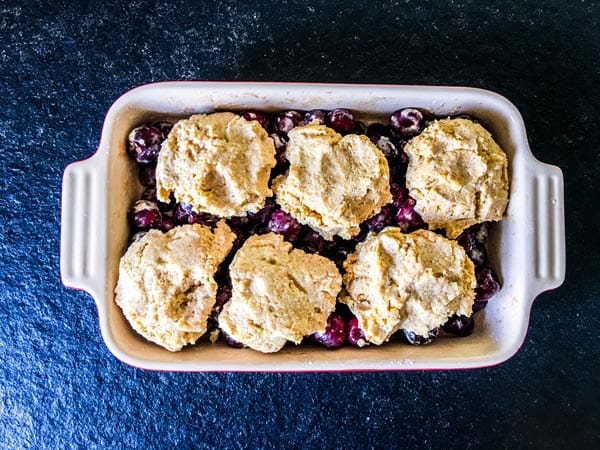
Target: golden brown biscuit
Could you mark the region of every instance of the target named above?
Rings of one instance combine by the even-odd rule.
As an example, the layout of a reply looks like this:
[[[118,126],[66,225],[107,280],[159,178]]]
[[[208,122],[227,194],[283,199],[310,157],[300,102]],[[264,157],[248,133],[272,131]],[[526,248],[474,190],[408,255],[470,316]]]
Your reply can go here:
[[[286,156],[290,164],[288,172],[273,181],[273,190],[281,207],[302,223],[310,226],[327,239],[332,239],[335,234],[348,239],[360,232],[359,224],[379,212],[380,208],[391,200],[388,163],[381,151],[365,136],[351,135],[342,136],[326,126],[313,123],[306,126],[297,127],[288,132],[289,140],[286,150]]]
[[[467,119],[444,119],[432,123],[419,135],[410,140],[405,148],[409,161],[406,177],[406,183],[411,195],[416,201],[415,209],[429,225],[431,229],[444,228],[448,237],[455,238],[465,229],[474,224],[489,221],[501,220],[508,202],[507,156],[493,139],[490,133],[480,125]]]
[[[281,349],[288,340],[298,344],[307,335],[325,331],[328,317],[335,308],[336,299],[341,287],[341,276],[334,263],[327,258],[295,249],[277,233],[251,236],[237,252],[230,266],[230,274],[232,285],[232,296],[230,301],[225,304],[218,319],[220,328],[235,340],[253,349],[266,353],[275,352]]]
[[[428,230],[418,230],[405,235],[396,227],[387,227],[378,234],[370,234],[366,240],[358,245],[355,253],[349,255],[344,263],[344,283],[348,295],[342,296],[339,301],[347,304],[358,319],[368,341],[377,344],[385,343],[396,330],[405,329],[426,337],[429,331],[445,323],[450,316],[456,313],[470,317],[475,296],[474,289],[476,284],[473,264],[464,251],[457,243]]]
[[[166,233],[156,230],[151,230],[130,246],[120,262],[118,283],[115,292],[115,300],[134,330],[147,339],[171,351],[177,351],[187,344],[193,343],[207,331],[207,320],[216,301],[217,285],[213,277],[219,265],[230,251],[235,236],[224,222],[220,222],[212,232],[209,228],[195,224],[176,227]]]
[[[156,173],[157,199],[167,203],[172,192],[177,201],[190,204],[195,212],[206,212],[223,217],[239,216],[256,211],[264,205],[265,198],[273,194],[268,186],[270,171],[275,165],[275,149],[273,141],[257,121],[249,121],[228,111],[227,113],[201,114],[177,122],[162,145],[157,164]]]

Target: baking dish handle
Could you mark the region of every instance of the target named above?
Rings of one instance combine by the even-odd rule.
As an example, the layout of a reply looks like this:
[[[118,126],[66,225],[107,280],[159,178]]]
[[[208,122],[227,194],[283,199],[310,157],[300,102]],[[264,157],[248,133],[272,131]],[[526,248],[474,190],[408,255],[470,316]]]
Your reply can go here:
[[[103,157],[97,154],[88,159],[70,164],[65,170],[63,177],[62,194],[60,266],[62,282],[65,286],[77,289],[82,289],[90,293],[94,298],[102,291],[105,278],[105,262],[106,258],[104,242],[106,238],[106,204],[106,198],[101,194],[104,192],[100,184],[106,179],[104,172],[106,170]]]
[[[535,261],[532,280],[535,280],[533,288],[536,296],[545,291],[556,288],[562,284],[565,278],[566,262],[564,209],[564,184],[562,171],[555,166],[536,161],[535,170],[532,170],[532,190],[533,232],[531,242],[533,246],[533,253]]]

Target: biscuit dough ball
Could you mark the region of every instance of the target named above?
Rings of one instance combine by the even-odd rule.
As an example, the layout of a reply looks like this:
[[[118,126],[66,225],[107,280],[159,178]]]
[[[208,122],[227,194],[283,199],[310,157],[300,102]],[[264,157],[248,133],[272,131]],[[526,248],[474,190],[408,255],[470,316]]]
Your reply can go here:
[[[419,230],[404,235],[398,227],[387,227],[378,234],[370,234],[366,240],[358,245],[355,253],[349,255],[344,263],[345,274],[343,278],[347,294],[341,297],[340,301],[347,304],[356,317],[369,342],[380,344],[388,340],[393,333],[400,329],[412,331],[418,335],[427,336],[429,331],[443,324],[454,314],[470,316],[475,296],[476,281],[473,264],[459,244],[428,230]]]
[[[410,140],[405,148],[409,161],[406,177],[406,183],[411,195],[416,201],[415,209],[429,225],[431,229],[441,228],[446,230],[446,235],[451,238],[455,238],[465,229],[477,223],[501,220],[508,202],[508,192],[507,157],[505,153],[492,138],[491,134],[480,125],[468,119],[443,119],[432,123],[419,135]]]
[[[279,351],[289,341],[299,344],[304,336],[325,331],[328,317],[335,308],[336,298],[341,288],[342,278],[334,263],[325,257],[295,249],[277,233],[251,236],[237,252],[230,266],[230,274],[232,285],[232,293],[231,300],[225,304],[218,320],[220,328],[235,340],[255,350],[267,353]]]
[[[157,199],[167,203],[172,192],[177,201],[190,204],[195,212],[206,212],[222,217],[242,216],[249,212],[255,212],[264,206],[265,198],[273,195],[268,184],[271,169],[275,166],[275,148],[273,142],[258,121],[249,121],[232,113],[225,112],[210,114],[200,114],[177,122],[162,145],[158,158],[156,173]]]
[[[156,230],[151,230],[137,241],[132,243],[120,261],[118,281],[115,292],[115,300],[134,330],[147,339],[171,351],[177,351],[187,344],[195,343],[207,330],[207,320],[216,301],[217,285],[213,277],[219,265],[231,250],[235,235],[223,221],[213,230],[197,224],[176,227],[166,233]]]
[[[332,239],[336,235],[349,239],[360,231],[359,224],[379,211],[382,206],[391,200],[388,163],[381,151],[373,144],[368,137],[350,134],[343,137],[332,129],[314,122],[306,126],[296,127],[290,131],[286,152],[290,166],[287,173],[274,179],[272,188],[281,207],[300,222],[311,227],[327,239]]]

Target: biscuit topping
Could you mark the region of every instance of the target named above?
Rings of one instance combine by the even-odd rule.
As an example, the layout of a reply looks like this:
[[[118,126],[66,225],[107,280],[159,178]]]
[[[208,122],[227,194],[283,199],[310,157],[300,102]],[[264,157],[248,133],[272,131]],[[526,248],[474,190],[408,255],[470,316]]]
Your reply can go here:
[[[372,234],[362,243],[358,244],[356,252],[349,255],[344,264],[344,282],[347,292],[340,300],[348,305],[357,318],[367,340],[375,344],[384,343],[396,330],[403,329],[426,337],[429,331],[444,324],[452,314],[470,315],[475,296],[474,289],[476,285],[473,263],[468,258],[463,248],[456,243],[430,231],[418,230],[410,234],[403,234],[397,227],[387,227],[378,234]]]
[[[228,113],[200,114],[177,122],[162,145],[159,155],[156,171],[157,199],[167,203],[172,192],[177,201],[189,204],[195,212],[206,212],[222,217],[242,216],[249,212],[255,212],[264,205],[265,198],[273,194],[268,187],[270,172],[275,165],[275,148],[273,142],[258,121],[249,121],[235,114]]]
[[[171,351],[177,351],[187,344],[193,343],[207,331],[207,319],[216,300],[217,285],[213,277],[219,265],[230,251],[235,236],[223,221],[213,231],[201,225],[185,225],[177,227],[166,233],[155,230],[151,230],[138,240],[130,245],[126,253],[121,259],[115,300],[134,329],[147,339]]]
[[[415,209],[429,225],[431,229],[444,228],[448,237],[455,238],[465,229],[474,224],[489,221],[501,220],[508,201],[507,156],[493,139],[490,133],[480,125],[468,119],[443,119],[432,123],[420,134],[409,141],[405,148],[409,161],[406,177],[406,183],[411,195],[416,201]]]
[[[267,353],[279,351],[288,340],[298,344],[304,337],[317,332],[325,332],[327,325],[327,318],[335,308],[336,298],[340,290],[342,279],[333,262],[319,255],[309,254],[297,249],[293,249],[291,244],[284,241],[282,235],[270,234],[251,236],[237,252],[230,266],[230,274],[232,285],[232,296],[230,301],[225,304],[218,320],[220,328],[234,340],[256,350]]]
[[[336,235],[349,239],[360,231],[359,224],[379,211],[381,207],[391,200],[388,163],[382,153],[366,136],[350,134],[343,137],[332,129],[314,122],[306,126],[296,127],[289,132],[289,141],[287,145],[286,156],[290,164],[288,172],[272,181],[277,203],[300,222],[310,226],[327,239],[332,239]]]

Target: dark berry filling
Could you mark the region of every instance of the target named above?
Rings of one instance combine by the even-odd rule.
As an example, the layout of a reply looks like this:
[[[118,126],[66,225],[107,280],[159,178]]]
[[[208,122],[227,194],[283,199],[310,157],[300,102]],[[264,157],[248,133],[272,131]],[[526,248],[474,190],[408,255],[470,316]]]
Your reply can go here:
[[[359,327],[359,323],[357,317],[352,317],[349,321],[347,325],[347,341],[353,346],[361,348],[370,345],[370,344],[367,340],[363,330]]]
[[[258,121],[262,127],[266,130],[268,130],[270,125],[270,121],[268,115],[262,112],[258,111],[246,111],[241,114],[244,119],[251,121]]]
[[[279,209],[272,213],[268,223],[268,230],[282,235],[288,241],[293,242],[298,238],[301,232],[302,228],[299,222],[290,215],[284,211]]]
[[[413,136],[417,134],[421,131],[424,124],[424,118],[422,113],[418,109],[410,108],[405,108],[395,111],[390,117],[389,126],[391,130],[401,136]]]
[[[472,316],[457,315],[451,316],[448,320],[441,328],[446,332],[458,336],[462,337],[470,335],[474,329],[474,321]]]
[[[140,163],[151,163],[156,161],[160,150],[160,147],[165,137],[159,128],[151,125],[143,125],[131,131],[129,138],[128,152]]]
[[[330,349],[338,348],[342,346],[346,340],[346,323],[343,317],[340,314],[334,313],[330,315],[327,321],[327,326],[325,331],[321,333],[315,333],[311,336],[315,341]]]
[[[326,124],[333,129],[338,132],[342,134],[346,134],[350,132],[355,129],[356,125],[353,114],[346,109],[339,108],[331,111],[327,114],[326,120]]]
[[[438,336],[439,332],[439,327],[429,331],[427,336],[418,335],[412,331],[406,330],[402,330],[408,343],[415,345],[424,345],[429,344]]]
[[[213,328],[217,326],[217,318],[223,306],[231,298],[231,285],[228,269],[235,253],[250,235],[272,232],[280,234],[296,248],[322,255],[332,260],[343,274],[343,264],[350,252],[372,232],[376,233],[388,226],[397,226],[405,233],[429,228],[415,209],[417,201],[410,196],[404,180],[408,161],[404,148],[408,140],[421,132],[428,123],[422,112],[413,108],[400,109],[391,114],[388,124],[377,122],[366,124],[357,119],[351,111],[341,108],[331,110],[315,109],[305,112],[292,110],[271,114],[254,110],[239,113],[247,120],[257,121],[269,133],[276,150],[276,166],[271,173],[271,179],[286,172],[289,166],[286,156],[289,131],[298,126],[316,122],[330,127],[340,134],[364,134],[376,145],[387,159],[390,169],[390,189],[393,200],[374,215],[361,224],[359,233],[351,239],[345,240],[337,237],[330,241],[325,239],[316,231],[300,223],[278,205],[273,197],[266,199],[263,209],[246,215],[227,219],[227,223],[236,236],[232,250],[214,276],[218,286],[216,301],[209,321]],[[190,205],[178,202],[173,197],[167,204],[156,199],[156,164],[162,143],[173,127],[173,122],[157,121],[134,128],[128,136],[128,153],[138,162],[138,180],[147,188],[128,214],[132,229],[132,242],[139,239],[150,229],[167,231],[178,225],[198,223],[213,229],[221,218],[207,213],[194,211]],[[488,234],[488,224],[477,224],[464,231],[457,240],[474,264],[477,283],[473,313],[483,309],[500,288],[500,282],[489,261],[485,245]],[[311,335],[310,339],[328,348],[337,348],[345,344],[357,347],[370,345],[356,318],[345,305],[339,304],[335,311],[328,319],[326,331]],[[440,328],[447,333],[457,336],[469,336],[475,327],[473,317],[454,315]],[[405,329],[401,333],[411,345],[429,344],[439,335],[438,327],[423,337]],[[220,334],[228,345],[238,348],[243,346],[224,333]]]

